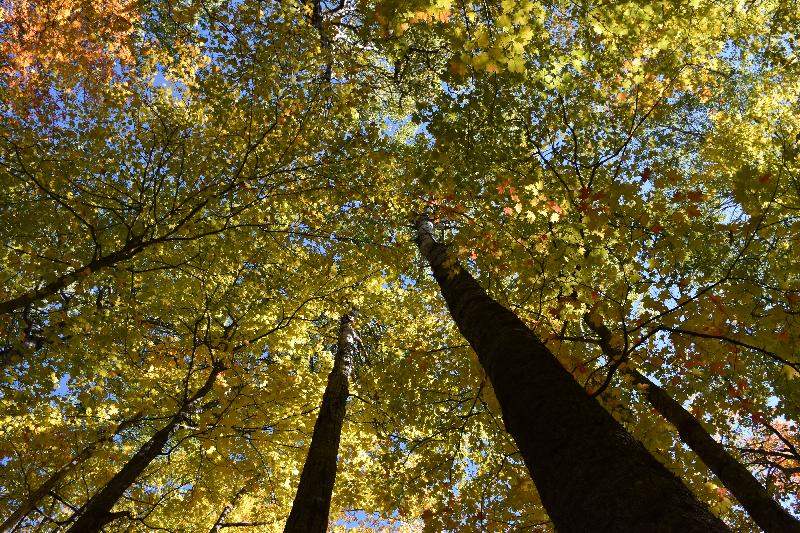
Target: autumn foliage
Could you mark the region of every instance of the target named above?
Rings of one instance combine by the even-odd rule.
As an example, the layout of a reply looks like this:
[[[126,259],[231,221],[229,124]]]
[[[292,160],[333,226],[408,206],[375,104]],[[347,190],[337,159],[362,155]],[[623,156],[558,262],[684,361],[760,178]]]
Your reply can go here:
[[[552,503],[562,480],[557,465],[535,455],[560,439],[585,445],[580,427],[558,436],[560,409],[574,401],[591,421],[623,437],[655,471],[672,471],[682,482],[672,486],[712,523],[747,533],[764,529],[765,515],[796,523],[800,485],[800,123],[800,14],[780,0],[631,2],[388,0],[373,2],[0,0],[0,493],[0,529],[55,531],[92,524],[110,531],[282,531],[292,508],[315,430],[331,419],[320,456],[337,464],[328,517],[314,522],[335,531],[550,531],[570,522]],[[319,411],[336,357],[341,316],[354,308],[361,311],[354,330],[362,342],[322,419]],[[515,387],[525,372],[492,367],[509,342],[516,356],[533,346],[562,386]],[[457,276],[479,295],[488,315],[451,314],[443,290]],[[415,242],[414,223],[424,214],[443,255],[434,268]],[[584,472],[581,454],[566,456],[560,472]],[[578,495],[593,487],[586,479],[570,486]],[[548,472],[536,483],[531,464]],[[526,420],[549,420],[541,432]]]
[[[69,87],[81,81],[87,86],[90,81],[101,82],[110,78],[116,68],[133,63],[132,42],[134,27],[139,17],[137,2],[114,0],[99,2],[88,0],[9,0],[0,3],[0,76],[10,88],[24,91],[31,95],[41,95],[53,81],[53,73],[59,74],[58,83]]]

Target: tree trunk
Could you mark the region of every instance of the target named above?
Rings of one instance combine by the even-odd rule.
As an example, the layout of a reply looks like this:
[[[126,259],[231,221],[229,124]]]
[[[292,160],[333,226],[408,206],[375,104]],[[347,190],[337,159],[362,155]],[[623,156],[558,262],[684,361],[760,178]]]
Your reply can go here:
[[[353,327],[354,317],[352,313],[342,317],[336,353],[333,368],[329,375],[306,460],[304,464],[294,502],[284,529],[284,533],[324,533],[327,529],[331,499],[336,473],[338,452],[348,393],[348,382],[352,367],[355,348],[360,340]]]
[[[719,479],[745,509],[757,525],[767,533],[800,533],[800,522],[770,497],[763,487],[748,469],[727,452],[724,447],[710,436],[697,419],[660,387],[638,371],[628,366],[620,370],[633,378],[634,382],[643,386],[644,394],[651,405],[669,422],[677,429],[681,439]],[[600,345],[604,353],[613,360],[623,357],[622,352],[610,345],[612,333],[605,325],[587,317],[585,321],[600,338]]]
[[[211,529],[209,533],[218,533],[224,526],[226,520],[229,515],[238,504],[240,499],[247,491],[252,483],[253,479],[240,488],[233,497],[230,502],[226,503],[217,519]]]
[[[111,510],[118,500],[149,464],[162,452],[164,447],[181,422],[183,422],[197,402],[210,391],[217,376],[224,368],[220,363],[214,363],[211,373],[202,387],[191,397],[184,402],[180,409],[163,428],[156,432],[137,452],[114,477],[77,512],[77,518],[67,533],[82,533],[99,531],[106,524],[117,517]]]
[[[433,225],[422,217],[417,224],[417,238],[420,249],[429,262],[455,323],[476,352],[492,384],[502,410],[505,427],[515,440],[544,505],[558,532],[649,532],[700,533],[729,531],[725,525],[705,508],[678,479],[646,451],[609,413],[584,391],[533,332],[516,315],[493,300],[457,262],[448,261],[446,247],[432,239]]]
[[[116,428],[112,434],[102,437],[87,446],[68,463],[55,472],[36,489],[30,495],[0,526],[0,533],[8,533],[34,509],[40,500],[49,494],[59,484],[61,480],[90,458],[98,446],[110,441],[116,435],[139,420],[142,417],[138,415],[130,419],[122,421]]]

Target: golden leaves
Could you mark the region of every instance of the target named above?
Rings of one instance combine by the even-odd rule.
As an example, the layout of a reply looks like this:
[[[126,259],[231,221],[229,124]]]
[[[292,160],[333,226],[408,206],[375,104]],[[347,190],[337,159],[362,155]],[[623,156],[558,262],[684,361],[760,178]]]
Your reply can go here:
[[[115,66],[132,64],[131,44],[132,30],[139,16],[135,2],[116,0],[98,3],[78,1],[32,0],[13,0],[2,12],[2,25],[8,32],[0,38],[0,55],[5,59],[2,74],[10,81],[11,85],[32,96],[40,92],[53,71],[74,83],[91,76],[100,82],[110,77]]]

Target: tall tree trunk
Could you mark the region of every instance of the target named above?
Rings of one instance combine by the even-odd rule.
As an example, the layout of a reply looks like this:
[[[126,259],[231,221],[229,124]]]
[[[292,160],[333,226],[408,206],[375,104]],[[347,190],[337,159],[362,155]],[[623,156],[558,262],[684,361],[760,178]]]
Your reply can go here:
[[[768,533],[800,533],[800,522],[770,497],[763,487],[748,469],[727,452],[723,446],[711,437],[695,417],[660,387],[634,368],[627,366],[619,369],[633,378],[634,382],[641,385],[648,401],[661,415],[677,429],[681,439],[719,479],[745,509],[759,527]],[[612,332],[605,325],[587,316],[584,320],[599,337],[601,349],[612,360],[624,357],[623,353],[611,345]]]
[[[102,437],[87,446],[71,460],[51,475],[35,490],[20,505],[0,526],[0,533],[8,533],[35,508],[39,501],[50,493],[61,481],[65,477],[91,457],[98,446],[110,441],[118,434],[142,417],[138,415],[130,419],[122,421],[111,434]]]
[[[304,464],[294,502],[284,529],[284,533],[324,533],[328,526],[330,505],[337,467],[337,458],[348,393],[348,382],[351,372],[356,345],[361,342],[354,328],[354,313],[342,317],[333,368],[329,375],[306,460]]]
[[[197,392],[185,401],[177,413],[171,418],[167,424],[153,435],[106,485],[96,494],[76,513],[77,517],[67,533],[82,533],[99,531],[103,526],[118,516],[110,511],[122,495],[153,460],[162,452],[165,445],[174,432],[196,405],[198,401],[211,391],[215,378],[225,369],[220,363],[215,362],[207,380]]]
[[[515,314],[491,299],[470,274],[456,262],[448,261],[446,247],[434,240],[430,221],[423,217],[417,222],[417,238],[420,249],[429,262],[455,323],[476,352],[492,384],[502,410],[505,426],[515,441],[547,511],[559,532],[651,532],[700,533],[729,531],[725,525],[705,508],[678,479],[646,451],[609,413],[584,391],[534,333]]]

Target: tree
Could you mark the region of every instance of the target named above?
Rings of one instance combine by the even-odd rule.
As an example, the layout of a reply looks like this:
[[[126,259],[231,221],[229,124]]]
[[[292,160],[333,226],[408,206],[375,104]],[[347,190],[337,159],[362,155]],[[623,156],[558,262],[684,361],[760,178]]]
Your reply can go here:
[[[296,495],[284,530],[288,532],[325,532],[328,526],[330,503],[334,485],[341,433],[348,396],[348,383],[355,361],[356,351],[362,343],[354,328],[356,313],[352,311],[342,316],[333,367],[329,375],[312,436],[307,457],[304,463]]]
[[[512,313],[489,298],[472,277],[447,255],[446,248],[434,240],[432,223],[424,217],[416,223],[420,249],[429,262],[453,317],[462,333],[474,348],[491,382],[500,403],[505,424],[517,444],[550,516],[559,530],[582,531],[591,527],[636,531],[658,528],[671,531],[726,531],[725,526],[699,504],[687,489],[636,442],[596,403],[584,392],[535,335]]]
[[[4,3],[0,17],[0,79],[10,103],[23,113],[36,113],[37,109],[26,108],[24,102],[32,102],[39,106],[45,103],[54,84],[57,90],[70,89],[80,84],[83,90],[91,92],[93,83],[104,83],[113,77],[115,68],[131,66],[135,59],[133,51],[134,30],[140,14],[136,2],[115,1],[98,4],[84,1],[22,0],[10,0]]]
[[[107,524],[120,515],[110,512],[124,492],[156,457],[161,454],[164,447],[179,425],[193,410],[197,410],[200,402],[210,391],[218,376],[225,368],[220,361],[213,361],[209,374],[202,386],[183,401],[178,412],[171,417],[166,425],[159,429],[134,455],[112,479],[79,510],[73,518],[74,522],[68,530],[72,532],[89,531],[99,531]]]
[[[800,530],[800,522],[792,516],[768,495],[764,488],[746,467],[729,454],[722,445],[713,439],[696,419],[658,385],[634,368],[631,368],[624,363],[625,356],[610,344],[612,337],[611,332],[604,324],[593,322],[591,315],[587,315],[586,323],[599,337],[599,343],[604,352],[611,359],[619,362],[623,372],[631,377],[635,385],[641,388],[651,405],[668,421],[676,428],[682,441],[692,449],[708,467],[712,470],[760,527],[766,532],[795,531]]]
[[[633,432],[652,430],[643,441],[663,460],[684,470],[698,492],[718,491],[716,512],[723,511],[729,495],[709,480],[711,473],[687,474],[685,465],[696,460],[668,442],[672,437],[642,421],[649,411],[636,405],[644,395],[618,378],[613,361],[590,344],[581,319],[591,307],[614,326],[613,344],[635,353],[635,364],[656,376],[679,402],[693,400],[692,412],[714,428],[734,456],[738,419],[761,433],[752,417],[777,422],[794,401],[792,392],[780,397],[778,410],[767,405],[774,391],[788,385],[797,361],[775,341],[793,326],[789,297],[794,260],[784,254],[794,215],[780,207],[793,198],[784,147],[796,128],[795,114],[777,94],[797,77],[793,69],[778,67],[780,52],[768,59],[753,46],[762,21],[741,19],[732,12],[704,20],[712,6],[699,5],[695,14],[714,27],[718,45],[688,31],[685,44],[669,40],[670,26],[681,11],[661,10],[655,32],[645,24],[617,32],[619,22],[645,16],[634,7],[601,12],[587,5],[541,13],[543,29],[536,44],[523,45],[524,73],[511,66],[520,37],[513,13],[503,19],[490,10],[476,9],[460,38],[468,50],[451,71],[450,87],[423,112],[432,152],[416,168],[421,190],[428,191],[427,202],[453,227],[454,252],[497,298],[524,318],[591,393],[609,381],[612,385],[607,407]],[[712,56],[727,36],[738,44],[731,62]],[[740,189],[750,191],[754,211],[739,215]],[[785,14],[776,5],[763,5],[777,25],[785,24]],[[773,71],[775,85],[762,79],[754,85],[753,71],[761,69]],[[760,113],[780,115],[780,127],[770,132]],[[730,157],[737,142],[750,147],[746,157]],[[749,387],[744,374],[764,376],[742,395],[739,386]],[[745,161],[770,161],[770,176]],[[739,129],[716,126],[736,115],[750,117],[735,120]],[[723,66],[712,79],[699,64]],[[770,252],[783,259],[765,268],[763,258]],[[693,48],[691,60],[681,63],[681,54]],[[747,122],[764,125],[757,132],[744,126]],[[729,411],[728,397],[742,397]],[[736,294],[744,279],[746,294]]]
[[[4,2],[0,35],[22,30],[44,36],[40,42],[3,40],[0,79],[0,302],[0,373],[0,512],[5,519],[108,429],[141,413],[141,422],[124,430],[61,478],[19,525],[54,530],[97,494],[178,411],[194,369],[209,349],[224,356],[227,369],[209,394],[220,404],[186,419],[111,508],[115,529],[223,530],[236,524],[280,529],[290,508],[332,359],[325,349],[338,326],[326,310],[357,306],[372,319],[359,328],[370,350],[350,390],[329,517],[335,529],[355,521],[372,528],[478,531],[546,530],[552,526],[517,446],[505,429],[495,388],[450,319],[407,228],[410,214],[428,209],[445,221],[450,254],[496,302],[515,313],[586,392],[732,528],[747,532],[757,527],[669,423],[653,414],[647,388],[637,385],[633,367],[694,418],[733,459],[745,465],[771,498],[797,513],[798,328],[797,191],[797,13],[790,6],[769,0],[749,5],[700,1],[654,5],[518,0],[455,3],[411,0],[368,2],[183,2],[132,3],[120,18],[80,2]],[[605,352],[584,317],[591,311],[611,332]]]
[[[53,473],[38,487],[30,495],[0,526],[0,530],[4,533],[12,531],[19,522],[38,505],[40,501],[54,490],[62,479],[91,457],[97,447],[108,442],[129,426],[136,423],[140,417],[135,417],[120,422],[112,433],[101,437],[87,446],[68,463]]]

